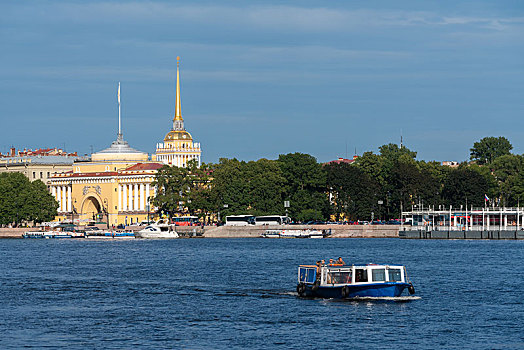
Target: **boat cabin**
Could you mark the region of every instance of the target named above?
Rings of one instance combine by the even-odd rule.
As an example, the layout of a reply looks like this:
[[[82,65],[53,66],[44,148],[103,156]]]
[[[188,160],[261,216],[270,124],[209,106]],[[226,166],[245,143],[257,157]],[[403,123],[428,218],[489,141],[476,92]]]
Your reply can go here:
[[[405,282],[407,278],[404,266],[392,265],[384,265],[369,264],[365,265],[345,265],[341,266],[331,265],[324,265],[320,267],[320,275],[317,279],[317,265],[300,265],[298,271],[298,283],[313,284],[318,281],[320,286],[339,286],[351,284],[368,284]]]

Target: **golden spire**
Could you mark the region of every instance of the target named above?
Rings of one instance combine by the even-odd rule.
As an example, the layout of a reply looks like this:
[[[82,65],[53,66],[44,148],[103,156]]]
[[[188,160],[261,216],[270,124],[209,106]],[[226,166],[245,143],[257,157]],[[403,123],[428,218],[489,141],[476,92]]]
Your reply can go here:
[[[174,121],[177,120],[183,120],[182,116],[181,115],[181,108],[180,89],[180,83],[179,68],[179,64],[180,58],[178,55],[177,60],[177,76],[176,89],[175,114]]]

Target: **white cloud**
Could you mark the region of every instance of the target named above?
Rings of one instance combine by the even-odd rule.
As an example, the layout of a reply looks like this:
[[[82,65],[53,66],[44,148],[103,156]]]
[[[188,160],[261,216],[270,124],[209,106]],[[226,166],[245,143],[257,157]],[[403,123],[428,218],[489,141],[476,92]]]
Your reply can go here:
[[[505,18],[493,17],[449,16],[427,11],[411,11],[366,9],[350,10],[322,7],[310,8],[278,5],[234,7],[223,6],[179,5],[171,3],[145,2],[128,2],[124,3],[107,1],[107,2],[59,3],[55,2],[41,6],[32,4],[13,7],[10,16],[21,18],[38,18],[45,21],[68,21],[76,23],[118,23],[122,22],[155,24],[159,22],[190,23],[206,26],[226,26],[281,31],[308,32],[334,32],[342,30],[397,26],[421,26],[468,25],[497,30],[502,30],[514,25],[522,25],[524,21],[523,17],[511,17]]]

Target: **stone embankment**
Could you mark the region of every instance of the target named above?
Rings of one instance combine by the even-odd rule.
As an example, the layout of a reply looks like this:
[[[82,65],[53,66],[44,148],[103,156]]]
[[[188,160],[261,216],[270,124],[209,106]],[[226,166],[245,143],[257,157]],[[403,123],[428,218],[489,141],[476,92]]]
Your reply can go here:
[[[376,238],[385,237],[398,238],[399,226],[374,225],[288,225],[286,226],[244,226],[240,227],[236,226],[205,226],[203,237],[210,238],[247,238],[258,237],[268,229],[302,229],[331,230],[331,238]],[[22,238],[23,232],[30,230],[35,230],[30,228],[0,228],[0,238]],[[177,231],[184,236],[200,235],[202,230],[198,227],[178,227]],[[127,230],[137,231],[143,228],[139,226],[129,226]],[[100,229],[107,229],[101,226]]]
[[[29,230],[32,230],[29,228],[0,228],[0,238],[22,238],[23,233]]]
[[[288,225],[286,226],[219,226],[221,227],[209,226],[205,227],[204,237],[211,238],[238,238],[259,237],[266,229],[302,229],[331,230],[331,238],[382,238],[386,237],[393,238],[398,238],[399,226],[389,225],[310,225]]]

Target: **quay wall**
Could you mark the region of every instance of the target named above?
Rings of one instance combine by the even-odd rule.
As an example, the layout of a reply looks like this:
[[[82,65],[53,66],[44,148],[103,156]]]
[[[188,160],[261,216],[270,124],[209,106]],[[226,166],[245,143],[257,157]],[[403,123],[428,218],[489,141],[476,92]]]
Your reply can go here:
[[[32,229],[28,228],[0,228],[0,239],[3,238],[22,238],[23,233]]]
[[[398,238],[399,226],[387,225],[287,225],[283,226],[277,225],[266,225],[264,226],[206,226],[204,232],[204,237],[211,238],[239,238],[258,237],[268,229],[306,229],[327,230],[331,229],[331,237],[334,238]]]
[[[524,231],[508,230],[494,230],[486,231],[478,230],[464,231],[466,230],[458,231],[449,230],[441,231],[429,231],[409,230],[399,232],[399,237],[406,239],[474,239],[509,240],[524,239]]]

